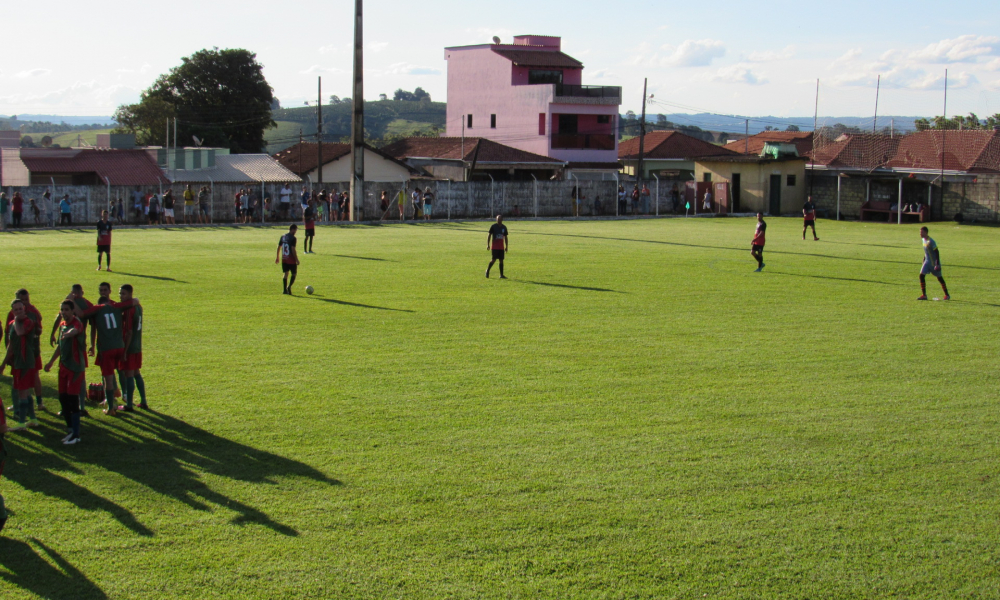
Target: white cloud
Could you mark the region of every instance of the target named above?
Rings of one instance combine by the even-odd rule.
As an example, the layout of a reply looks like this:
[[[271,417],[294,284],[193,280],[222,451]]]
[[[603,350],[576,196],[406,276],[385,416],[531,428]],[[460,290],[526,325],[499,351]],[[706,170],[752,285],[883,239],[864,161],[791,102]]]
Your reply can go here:
[[[661,60],[664,66],[707,66],[716,58],[724,56],[726,52],[724,42],[717,40],[705,39],[703,40],[686,40],[677,47],[664,46],[665,51],[670,49],[673,53]]]
[[[969,34],[952,39],[947,39],[930,45],[919,51],[915,52],[910,55],[914,60],[935,63],[946,63],[973,62],[980,57],[996,55],[1000,50],[1000,37],[990,36],[978,36]]]
[[[827,69],[832,69],[851,62],[862,54],[862,48],[855,48],[851,49],[828,65]]]
[[[51,69],[38,68],[20,72],[16,74],[16,77],[21,78],[26,78],[37,77],[47,75],[51,73]]]
[[[317,75],[326,73],[331,74],[345,73],[345,71],[341,69],[333,67],[325,67],[318,65],[313,65],[299,72],[299,74],[304,75]]]
[[[389,42],[372,42],[365,45],[365,49],[370,52],[374,53],[378,53],[385,49],[389,46]]]
[[[326,45],[318,48],[319,53],[322,54],[335,53],[339,52],[338,48],[333,45]]]
[[[454,45],[461,45],[484,44],[492,43],[492,38],[495,36],[501,38],[501,43],[505,44],[509,44],[513,43],[513,36],[515,35],[512,30],[502,28],[498,29],[481,27],[477,28],[468,28],[463,31],[465,35],[464,40],[459,44],[448,44],[449,46]]]
[[[57,106],[61,108],[80,107],[107,107],[110,111],[120,104],[133,103],[139,100],[140,90],[132,87],[119,84],[101,87],[94,81],[78,82],[66,87],[38,94],[15,94],[7,96],[0,96],[0,105],[43,106]]]
[[[1000,70],[1000,58],[996,58],[985,65],[986,69],[995,71]]]
[[[598,79],[613,78],[617,77],[608,69],[597,69],[595,70],[585,71],[585,74],[588,80]]]
[[[381,75],[442,75],[442,69],[416,65],[401,62],[392,64],[385,70],[377,72]]]
[[[748,66],[741,64],[736,64],[718,69],[715,74],[710,77],[711,81],[726,83],[730,83],[756,85],[767,83],[767,80],[753,73]]]
[[[116,69],[116,73],[127,74],[144,74],[148,72],[152,69],[151,65],[145,62],[142,66],[136,69],[132,68],[122,68]]]
[[[785,60],[793,58],[795,55],[795,48],[792,44],[779,51],[756,51],[750,54],[747,60],[750,62],[771,62],[779,60]]]
[[[864,87],[874,87],[880,81],[882,87],[899,89],[922,90],[938,90],[944,88],[944,73],[929,73],[922,68],[911,65],[900,65],[888,67],[883,63],[872,63],[857,71],[843,74],[833,78],[831,82],[833,85],[849,87],[857,86]],[[979,82],[973,73],[963,72],[949,75],[948,85],[950,89],[957,89],[966,88]]]

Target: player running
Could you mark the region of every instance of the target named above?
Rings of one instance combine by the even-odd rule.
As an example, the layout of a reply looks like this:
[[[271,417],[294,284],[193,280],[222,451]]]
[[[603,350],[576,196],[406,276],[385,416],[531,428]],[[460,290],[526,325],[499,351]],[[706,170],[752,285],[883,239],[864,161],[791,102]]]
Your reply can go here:
[[[107,254],[107,271],[110,273],[112,225],[108,218],[108,210],[102,210],[101,217],[97,224],[97,235],[98,271],[102,269],[101,259],[103,254]]]
[[[297,230],[297,224],[292,224],[289,228],[289,232],[285,234],[280,238],[277,250],[275,263],[281,262],[283,273],[283,294],[292,295],[291,288],[295,281],[297,273],[297,267],[299,263],[296,250],[296,241],[295,234]],[[289,282],[289,273],[291,273],[291,278]]]
[[[941,267],[939,251],[936,243],[928,234],[928,228],[926,226],[920,228],[920,235],[923,240],[923,245],[925,256],[919,276],[922,294],[917,300],[927,300],[925,276],[932,273],[938,280],[944,293],[944,300],[950,300],[950,296],[946,285],[941,273]]]
[[[315,235],[315,221],[316,217],[312,199],[307,204],[305,209],[303,212],[303,221],[305,232],[304,253],[309,254],[313,254],[312,248]]]
[[[763,259],[763,251],[765,244],[765,239],[766,223],[763,218],[763,213],[757,212],[757,223],[754,236],[752,241],[751,254],[758,263],[758,268],[753,272],[761,272],[765,266]]]
[[[492,250],[492,258],[486,270],[486,278],[490,278],[490,271],[495,262],[499,261],[500,278],[505,280],[504,271],[504,258],[508,248],[508,231],[505,225],[502,224],[502,216],[497,214],[496,223],[491,226],[488,233],[488,239],[487,248]]]
[[[116,303],[103,296],[97,305],[87,310],[77,312],[78,318],[95,317],[96,343],[97,354],[95,364],[100,367],[104,383],[105,403],[104,413],[110,416],[116,416],[115,391],[117,387],[115,372],[125,353],[122,310],[138,304],[137,300]],[[92,343],[89,354],[94,356],[95,347]]]
[[[32,407],[31,392],[38,377],[37,369],[38,355],[32,339],[37,332],[38,323],[27,315],[25,303],[17,298],[11,304],[12,319],[8,325],[8,342],[6,356],[0,364],[0,375],[2,375],[7,365],[11,365],[13,382],[15,415],[17,423],[11,430],[23,430],[27,426],[39,426]]]
[[[125,354],[118,367],[121,381],[125,405],[117,407],[119,411],[134,412],[133,402],[135,390],[139,387],[141,400],[139,406],[143,409],[149,409],[146,399],[144,385],[139,373],[142,365],[142,347],[141,342],[143,313],[143,309],[139,304],[123,310],[124,340]],[[123,303],[132,300],[133,290],[132,285],[126,284],[120,287],[120,299]]]
[[[42,367],[40,345],[40,337],[43,318],[40,312],[30,301],[30,297],[29,293],[26,289],[22,288],[15,293],[15,298],[21,301],[24,305],[26,313],[36,324],[32,334],[32,341],[34,348],[34,353],[36,360],[35,374],[36,380],[34,387],[36,401],[38,410],[45,410],[42,399],[42,387],[38,372]],[[8,341],[8,335],[11,323],[15,316],[12,309],[8,314],[5,327],[4,338],[5,345]],[[35,414],[34,409],[29,406],[31,418],[31,422],[35,420]],[[14,409],[17,409],[16,404]]]
[[[816,214],[815,204],[813,202],[811,196],[808,196],[806,202],[803,207],[804,226],[803,227],[802,239],[805,240],[806,230],[812,226],[812,230],[814,241],[818,241],[819,239],[816,234],[815,224]]]
[[[75,314],[76,306],[73,300],[63,300],[60,310],[62,318],[59,336],[58,347],[44,369],[46,373],[50,371],[57,357],[60,361],[58,376],[59,399],[62,409],[60,413],[66,422],[68,433],[61,441],[67,445],[80,443],[80,421],[79,396],[85,382],[86,352],[85,325]]]

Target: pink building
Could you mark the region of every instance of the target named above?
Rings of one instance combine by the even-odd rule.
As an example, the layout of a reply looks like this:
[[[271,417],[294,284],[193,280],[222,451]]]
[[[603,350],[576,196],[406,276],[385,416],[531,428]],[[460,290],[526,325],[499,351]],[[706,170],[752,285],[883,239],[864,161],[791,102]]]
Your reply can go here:
[[[487,44],[445,48],[445,58],[448,62],[447,137],[481,137],[536,154],[567,161],[567,171],[577,174],[613,172],[619,170],[617,145],[617,122],[621,96],[621,87],[581,85],[583,64],[562,52],[560,37],[524,35],[515,37],[513,44]]]

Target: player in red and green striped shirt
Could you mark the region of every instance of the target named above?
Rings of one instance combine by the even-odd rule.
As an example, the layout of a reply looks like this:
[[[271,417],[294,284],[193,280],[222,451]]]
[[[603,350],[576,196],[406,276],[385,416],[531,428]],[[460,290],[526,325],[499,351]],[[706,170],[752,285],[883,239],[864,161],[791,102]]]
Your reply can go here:
[[[62,408],[61,413],[67,425],[68,433],[62,440],[65,445],[80,443],[80,413],[78,403],[79,393],[85,382],[86,354],[86,340],[84,334],[85,329],[82,321],[75,316],[75,303],[71,300],[64,300],[61,306],[62,318],[57,348],[49,362],[45,365],[44,370],[48,373],[58,356],[60,362],[58,379],[59,397]]]

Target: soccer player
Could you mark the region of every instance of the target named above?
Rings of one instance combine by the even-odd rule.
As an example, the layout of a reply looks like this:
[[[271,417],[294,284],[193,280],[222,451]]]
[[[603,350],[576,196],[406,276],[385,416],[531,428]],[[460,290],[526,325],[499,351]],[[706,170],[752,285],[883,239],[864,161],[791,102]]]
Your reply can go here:
[[[283,274],[283,294],[292,295],[291,288],[295,281],[299,261],[297,257],[295,232],[297,231],[297,224],[292,224],[289,228],[289,232],[285,234],[280,238],[277,250],[275,263],[281,262]],[[289,273],[291,273],[291,278],[289,282]]]
[[[31,393],[38,375],[37,361],[38,355],[34,344],[31,339],[37,331],[38,323],[28,316],[25,304],[22,300],[16,299],[11,304],[11,311],[14,316],[9,325],[9,332],[6,356],[0,364],[0,376],[8,364],[12,367],[12,371],[15,409],[15,417],[18,423],[10,430],[23,430],[26,426],[39,426],[32,407]]]
[[[98,271],[102,269],[101,259],[103,254],[107,254],[107,271],[110,273],[112,225],[108,218],[108,210],[102,210],[101,217],[97,224],[97,235]]]
[[[44,367],[45,372],[49,372],[57,357],[60,359],[58,378],[59,398],[62,409],[61,414],[66,422],[68,433],[62,440],[65,445],[80,443],[80,425],[79,396],[85,382],[86,354],[86,341],[83,322],[75,315],[76,304],[68,299],[63,301],[60,309],[62,318],[58,346],[50,360]]]
[[[149,409],[146,399],[144,385],[139,374],[142,364],[142,347],[141,343],[143,310],[141,306],[136,305],[123,311],[124,340],[125,354],[118,367],[120,376],[122,380],[122,393],[125,404],[117,409],[129,412],[134,412],[133,397],[138,383],[141,399],[139,406],[143,409]],[[121,286],[119,294],[120,300],[124,303],[132,300],[133,290],[132,285],[126,284]]]
[[[43,318],[39,310],[30,303],[30,296],[27,290],[23,288],[15,292],[15,298],[21,301],[24,305],[26,313],[35,324],[35,328],[32,333],[32,341],[36,363],[35,372],[36,381],[34,387],[37,405],[37,410],[44,410],[42,398],[42,387],[38,373],[42,366],[41,361],[40,340],[40,336]],[[10,329],[10,325],[15,316],[13,310],[8,313],[4,336],[5,345],[8,341],[8,334]],[[31,409],[31,420],[35,419],[34,409]]]
[[[765,243],[765,239],[766,223],[763,218],[763,213],[757,212],[757,223],[754,236],[752,241],[751,254],[758,263],[758,267],[754,272],[761,272],[765,266],[763,259],[763,251]]]
[[[490,278],[490,271],[495,262],[499,261],[500,278],[505,280],[504,271],[504,260],[505,254],[508,248],[508,231],[505,225],[502,224],[502,216],[497,214],[496,223],[491,226],[488,233],[488,241],[487,248],[492,250],[492,258],[486,270],[486,278]]]
[[[923,247],[925,256],[919,276],[922,294],[917,300],[927,300],[925,278],[926,274],[933,274],[938,280],[944,293],[944,300],[950,300],[950,296],[944,280],[942,276],[940,258],[938,247],[936,243],[928,234],[928,228],[926,226],[920,228],[920,235],[923,241]]]
[[[305,232],[304,253],[309,254],[315,253],[312,250],[315,233],[315,210],[313,207],[314,202],[311,199],[307,204],[305,209],[303,212],[303,220]]]
[[[815,227],[816,209],[811,196],[808,196],[806,202],[803,207],[804,227],[803,225],[802,239],[805,240],[806,232],[809,227],[812,227],[812,231],[815,242],[819,240],[817,236]]]
[[[98,304],[87,310],[77,312],[77,316],[81,318],[95,316],[96,346],[97,353],[95,364],[100,367],[104,384],[105,400],[106,407],[104,413],[110,416],[117,416],[114,392],[117,388],[115,372],[125,352],[122,310],[138,304],[138,300],[116,303],[103,296]],[[89,353],[94,356],[95,346],[92,344]],[[110,294],[110,285],[107,290]]]
[[[73,302],[77,309],[84,311],[92,307],[92,303],[84,297],[84,291],[81,284],[74,284],[69,295],[65,299]],[[63,319],[61,311],[57,314],[50,333],[50,346],[55,346],[57,342],[56,334],[59,332]],[[87,396],[86,386],[83,386],[79,393],[79,411],[82,416],[89,416],[85,403]],[[86,328],[88,324],[93,327],[95,322],[91,319],[81,319],[82,327],[80,335],[85,349],[86,346]],[[86,355],[84,353],[84,368],[88,367]]]
[[[2,399],[0,399],[0,477],[2,477],[5,464],[6,452],[4,441],[5,435],[8,430],[4,408]],[[7,515],[4,500],[2,494],[0,494],[0,531],[1,533],[7,520]]]

